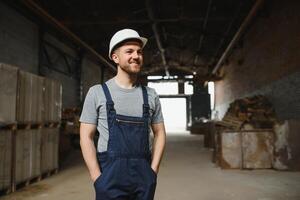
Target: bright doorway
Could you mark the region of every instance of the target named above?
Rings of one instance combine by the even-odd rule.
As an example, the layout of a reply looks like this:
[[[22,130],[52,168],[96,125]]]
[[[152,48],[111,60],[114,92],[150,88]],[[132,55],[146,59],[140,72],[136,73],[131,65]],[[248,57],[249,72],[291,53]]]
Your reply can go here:
[[[148,86],[155,89],[157,93],[161,96],[160,99],[164,120],[165,125],[167,134],[189,134],[189,131],[186,130],[187,122],[187,98],[185,97],[177,97],[178,93],[178,83],[173,81],[174,82],[150,82],[149,81]],[[193,88],[187,82],[185,85],[185,90],[186,94],[192,94],[192,90]],[[168,97],[168,96],[172,96],[173,97]]]
[[[186,117],[187,116],[186,109],[186,98],[160,98],[164,120],[165,125],[167,134],[180,134],[184,133],[188,134],[189,133],[186,129],[187,120]]]

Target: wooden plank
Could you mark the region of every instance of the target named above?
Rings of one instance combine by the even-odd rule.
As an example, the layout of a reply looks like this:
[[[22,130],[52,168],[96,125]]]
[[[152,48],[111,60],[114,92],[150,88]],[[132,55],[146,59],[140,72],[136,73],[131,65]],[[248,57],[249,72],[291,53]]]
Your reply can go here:
[[[40,129],[25,129],[21,130],[17,130],[16,135],[16,148],[15,155],[16,159],[15,164],[15,184],[18,184],[31,179],[37,177],[41,174],[40,164],[41,154],[40,150],[41,148],[41,134]]]
[[[58,169],[58,164],[59,144],[59,129],[57,128],[43,128],[42,131],[42,150],[41,165],[41,169],[42,173],[46,173],[54,169]]]
[[[43,101],[43,77],[38,76],[27,72],[21,71],[19,71],[18,86],[18,90],[17,113],[17,121],[22,123],[26,123],[30,122],[34,123],[43,121],[43,116],[42,118],[44,106]]]
[[[30,144],[30,136],[29,131],[31,130],[18,130],[16,133],[16,144],[15,148],[16,148],[15,154],[16,152],[15,171],[15,183],[17,184],[22,182],[29,178],[29,171],[30,159],[29,161],[30,156],[30,152],[29,148]]]
[[[44,101],[44,109],[45,107],[44,114],[44,121],[47,122],[59,122],[61,119],[62,99],[62,85],[58,82],[57,81],[46,78],[44,80],[44,91],[43,95]]]
[[[49,169],[49,152],[48,154],[49,150],[49,128],[43,128],[42,131],[42,139],[41,156],[41,172],[44,173],[48,171]]]
[[[32,163],[31,168],[31,177],[37,177],[41,175],[41,129],[39,128],[40,129],[36,129],[32,130],[31,134],[32,134],[31,148],[31,152],[32,156],[31,155],[31,160],[30,162]]]
[[[0,130],[0,177],[0,191],[5,190],[11,190],[11,185],[12,179],[11,181],[12,172],[11,174],[12,164],[12,137],[13,131],[11,130]]]
[[[59,130],[58,128],[54,128],[53,131],[53,158],[53,162],[52,169],[58,169],[59,167]]]

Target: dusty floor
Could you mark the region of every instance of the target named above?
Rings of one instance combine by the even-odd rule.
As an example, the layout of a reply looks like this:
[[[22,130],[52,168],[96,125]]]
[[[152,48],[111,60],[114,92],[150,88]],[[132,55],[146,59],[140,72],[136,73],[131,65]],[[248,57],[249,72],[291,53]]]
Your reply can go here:
[[[166,153],[160,170],[155,200],[300,200],[300,172],[280,172],[272,170],[255,170],[251,171],[229,170],[222,170],[214,166],[211,161],[211,152],[202,147],[202,136],[170,135],[169,134]],[[64,168],[58,174],[27,187],[13,194],[0,198],[2,200],[55,200],[59,199],[68,200],[73,200],[94,199],[94,193],[92,184],[89,179],[87,171],[82,161],[80,152],[78,151],[66,159]]]

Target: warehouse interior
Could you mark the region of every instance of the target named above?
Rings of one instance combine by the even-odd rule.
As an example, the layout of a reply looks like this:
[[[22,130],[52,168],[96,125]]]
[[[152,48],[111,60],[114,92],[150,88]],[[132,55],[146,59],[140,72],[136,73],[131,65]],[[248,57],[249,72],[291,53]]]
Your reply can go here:
[[[94,189],[80,151],[79,140],[79,119],[83,103],[89,88],[96,84],[101,84],[115,76],[117,68],[108,57],[108,47],[111,36],[117,31],[124,28],[133,28],[149,40],[143,51],[144,57],[143,68],[139,76],[139,83],[154,88],[159,95],[166,125],[167,145],[159,172],[155,200],[238,200],[242,199],[251,200],[300,200],[300,24],[300,1],[259,0],[227,1],[205,0],[201,1],[183,0],[108,1],[30,0],[1,0],[0,5],[0,194],[0,199],[48,200],[53,199],[95,199]]]

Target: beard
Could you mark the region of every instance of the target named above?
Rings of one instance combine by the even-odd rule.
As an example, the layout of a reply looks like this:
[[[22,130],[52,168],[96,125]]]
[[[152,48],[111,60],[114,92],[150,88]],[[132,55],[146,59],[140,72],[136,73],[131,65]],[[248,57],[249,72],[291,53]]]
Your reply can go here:
[[[136,75],[140,73],[141,69],[141,62],[136,62],[134,65],[136,66],[132,66],[132,62],[131,64],[129,63],[125,65],[121,66],[122,65],[119,65],[122,70],[131,75]]]

